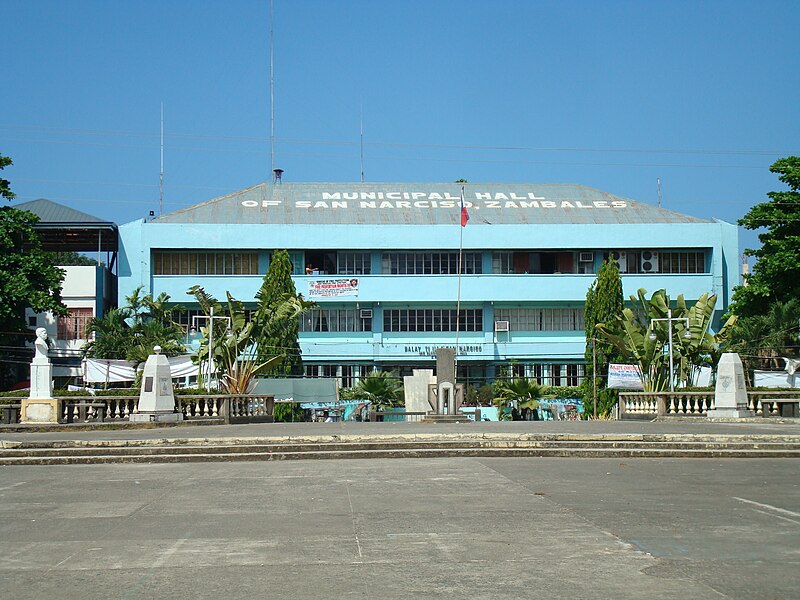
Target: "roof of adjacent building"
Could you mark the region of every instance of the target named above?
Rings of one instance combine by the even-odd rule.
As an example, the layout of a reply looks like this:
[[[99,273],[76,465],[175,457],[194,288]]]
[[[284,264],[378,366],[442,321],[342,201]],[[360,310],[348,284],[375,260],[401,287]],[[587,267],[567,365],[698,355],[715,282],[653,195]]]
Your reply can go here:
[[[118,233],[116,224],[46,199],[39,199],[17,204],[13,208],[34,213],[40,221],[34,226],[43,248],[47,250],[60,251],[103,251],[116,252],[118,248]]]
[[[31,201],[22,203],[15,205],[15,208],[33,213],[39,217],[41,223],[108,223],[99,218],[52,201],[45,199],[38,199]]]
[[[262,184],[164,215],[153,220],[158,223],[236,224],[360,224],[393,225],[453,224],[460,223],[462,183],[281,183]],[[550,184],[470,183],[463,185],[465,206],[468,212],[470,225],[547,224],[605,224],[708,223],[712,220],[692,217],[576,184]]]

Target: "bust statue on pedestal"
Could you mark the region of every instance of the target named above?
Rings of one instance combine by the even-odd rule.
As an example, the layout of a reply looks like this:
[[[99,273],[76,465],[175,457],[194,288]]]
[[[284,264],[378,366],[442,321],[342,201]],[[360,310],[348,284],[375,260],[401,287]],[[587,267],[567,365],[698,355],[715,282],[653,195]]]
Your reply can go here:
[[[21,406],[21,423],[57,423],[60,415],[60,409],[59,402],[52,397],[53,390],[52,365],[48,355],[50,346],[46,328],[36,328],[36,338],[34,342],[35,354],[30,366],[30,387],[29,398],[22,401]]]
[[[49,348],[49,339],[46,329],[41,327],[36,329],[36,338],[34,343],[35,353],[31,366],[31,379],[30,398],[40,398],[47,399],[52,398],[53,385],[52,384],[52,365],[48,356]]]
[[[36,329],[36,338],[34,344],[35,350],[35,354],[33,362],[35,364],[49,364],[50,362],[48,355],[49,351],[49,340],[47,332],[45,328],[40,327]]]

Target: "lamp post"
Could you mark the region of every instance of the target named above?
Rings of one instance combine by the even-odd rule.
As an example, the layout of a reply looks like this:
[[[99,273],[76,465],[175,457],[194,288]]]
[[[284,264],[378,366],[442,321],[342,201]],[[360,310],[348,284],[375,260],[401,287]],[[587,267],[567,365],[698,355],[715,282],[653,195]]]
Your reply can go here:
[[[689,330],[689,319],[685,317],[681,318],[677,317],[673,318],[671,308],[668,308],[668,316],[665,318],[654,318],[650,320],[651,324],[664,321],[668,323],[668,337],[669,367],[670,391],[674,392],[673,335],[673,330],[672,323],[676,321],[682,321],[686,323],[686,331],[683,338],[690,339],[692,334]],[[650,340],[655,340],[658,338],[653,330],[648,336]]]
[[[210,322],[209,331],[208,356],[208,380],[207,387],[210,391],[210,386],[212,379],[215,365],[213,363],[213,340],[214,320],[225,320],[229,329],[231,325],[231,318],[227,316],[214,316],[214,307],[212,306],[210,310],[210,315],[197,315],[192,317],[192,327],[197,329],[197,320],[204,320]]]

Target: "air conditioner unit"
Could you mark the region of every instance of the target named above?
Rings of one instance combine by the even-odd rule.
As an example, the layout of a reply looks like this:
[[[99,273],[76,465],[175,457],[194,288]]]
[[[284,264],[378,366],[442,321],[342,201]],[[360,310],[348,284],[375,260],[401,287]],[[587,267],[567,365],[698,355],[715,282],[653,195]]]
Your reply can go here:
[[[593,262],[594,260],[594,253],[592,252],[580,252],[579,255],[579,262]]]
[[[509,321],[495,321],[494,328],[495,332],[510,332],[510,326]]]
[[[614,250],[609,253],[609,257],[617,261],[620,273],[627,273],[627,258],[626,251]]]
[[[373,310],[371,309],[361,309],[360,312],[360,318],[363,319],[371,319],[373,316]]]
[[[641,252],[640,269],[642,273],[657,273],[659,269],[659,261],[658,252],[648,250],[644,250]]]

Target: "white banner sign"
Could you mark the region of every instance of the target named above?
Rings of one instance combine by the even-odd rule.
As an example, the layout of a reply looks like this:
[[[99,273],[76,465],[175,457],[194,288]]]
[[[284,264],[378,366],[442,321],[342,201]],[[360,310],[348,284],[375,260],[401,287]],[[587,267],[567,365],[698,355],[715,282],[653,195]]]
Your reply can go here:
[[[634,365],[618,364],[609,364],[608,377],[608,382],[607,387],[611,389],[636,390],[643,390],[643,387],[638,366]]]
[[[800,387],[800,378],[797,378],[795,374],[790,375],[785,371],[774,371],[754,370],[754,386],[759,387],[771,387],[775,388]]]
[[[136,372],[131,364],[124,360],[94,359],[90,358],[83,361],[84,381],[92,383],[111,383],[131,381],[135,380]],[[172,378],[180,378],[198,375],[198,366],[193,363],[190,355],[188,355],[167,358],[170,364],[170,370]],[[140,365],[143,369],[144,363]]]
[[[359,282],[358,278],[343,278],[339,279],[327,279],[313,280],[309,281],[309,287],[308,298],[334,297],[351,296],[358,296]]]

